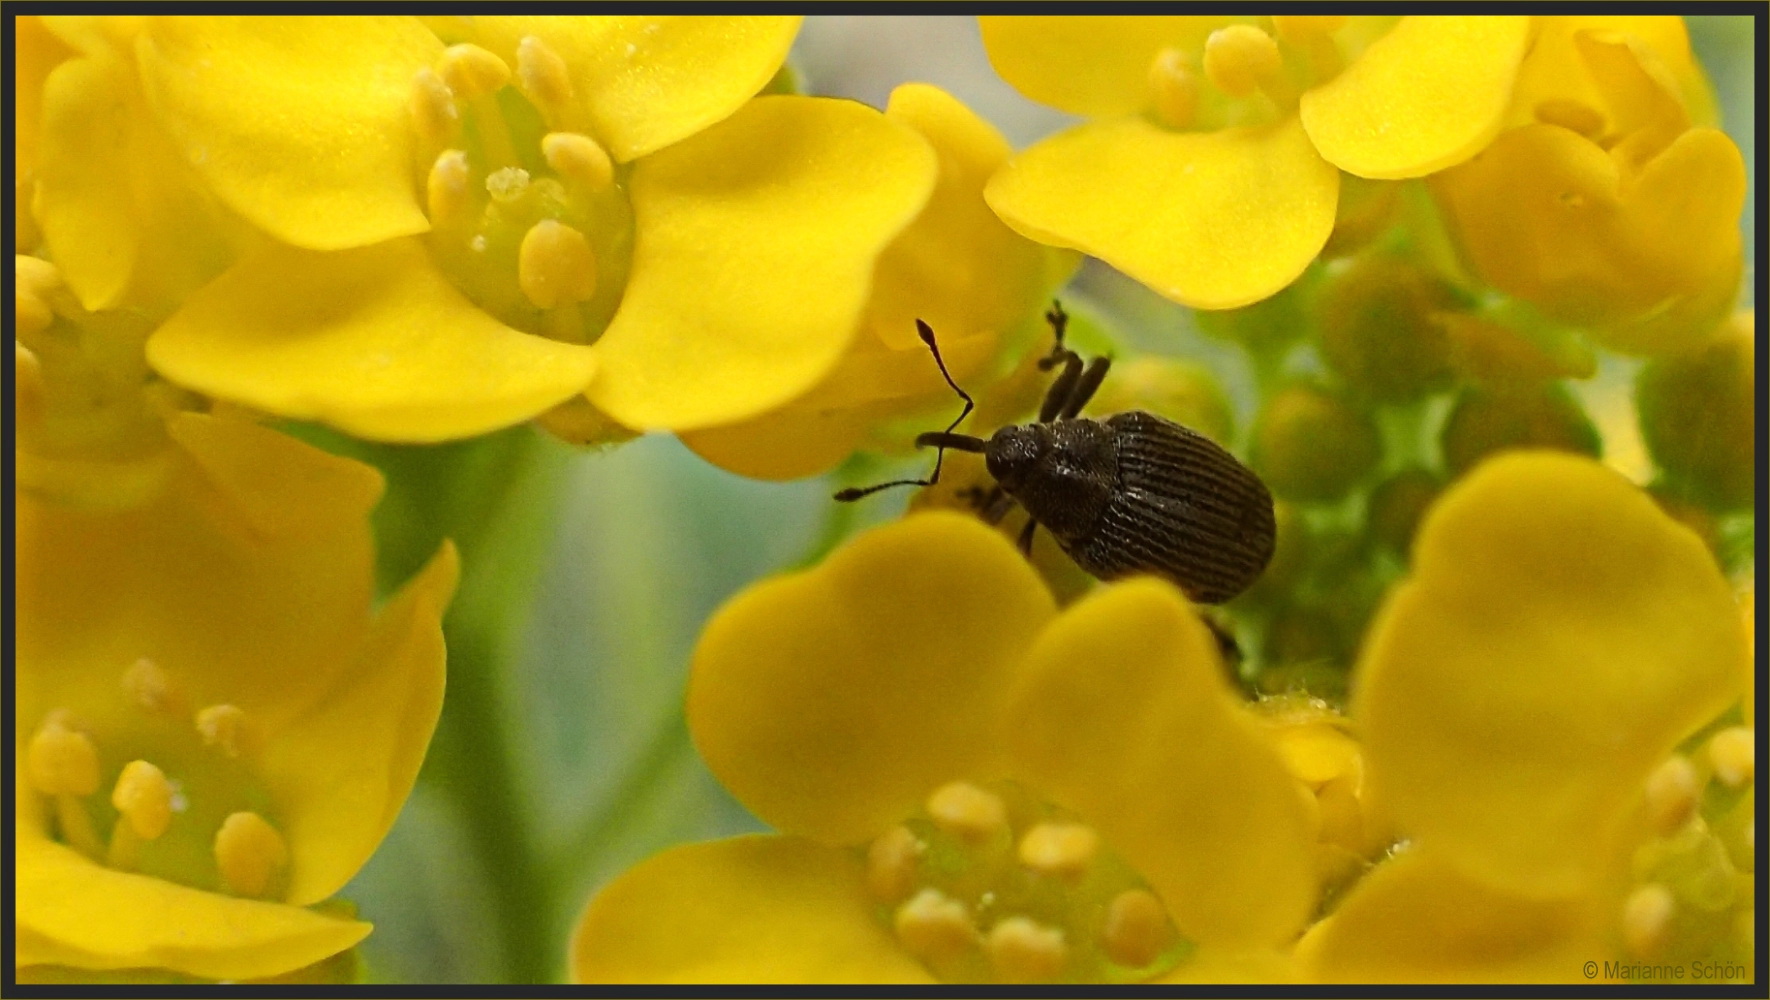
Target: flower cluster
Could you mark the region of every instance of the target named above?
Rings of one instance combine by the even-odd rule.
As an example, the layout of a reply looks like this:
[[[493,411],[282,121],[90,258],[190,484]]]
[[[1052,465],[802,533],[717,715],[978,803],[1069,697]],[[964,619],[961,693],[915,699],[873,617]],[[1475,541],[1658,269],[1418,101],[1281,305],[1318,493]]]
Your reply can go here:
[[[378,470],[296,438],[428,446],[529,424],[572,445],[599,447],[662,431],[720,469],[770,482],[878,468],[965,403],[968,435],[1031,419],[1065,347],[1119,356],[1080,417],[1146,409],[1188,425],[1245,460],[1274,496],[1272,560],[1247,592],[1205,615],[1165,579],[1092,580],[1050,536],[1002,505],[982,455],[954,454],[903,518],[842,545],[842,513],[802,569],[748,586],[707,622],[690,665],[686,726],[707,769],[773,833],[669,847],[599,888],[558,950],[582,982],[1581,981],[1588,960],[1720,962],[1752,972],[1756,736],[1752,671],[1756,325],[1740,298],[1746,170],[1678,16],[1508,15],[981,17],[988,62],[1019,93],[1080,120],[1019,150],[959,96],[903,82],[880,107],[808,93],[789,60],[799,16],[36,16],[16,18],[15,161],[17,976],[37,980],[342,980],[370,927],[338,893],[378,847],[413,788],[443,708],[445,614],[459,578],[455,545],[423,531],[428,562],[400,586],[376,593]],[[462,602],[502,628],[519,613],[477,594]],[[1223,363],[1181,360],[1190,337]]]

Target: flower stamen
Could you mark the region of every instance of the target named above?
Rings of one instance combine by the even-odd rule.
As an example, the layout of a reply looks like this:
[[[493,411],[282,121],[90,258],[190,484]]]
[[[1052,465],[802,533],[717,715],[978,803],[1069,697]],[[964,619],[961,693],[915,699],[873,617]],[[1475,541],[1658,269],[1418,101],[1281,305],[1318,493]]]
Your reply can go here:
[[[454,95],[442,78],[432,69],[426,67],[418,70],[414,76],[409,108],[420,137],[431,146],[447,146],[455,140],[460,124],[460,114],[454,102]]]
[[[259,743],[259,735],[249,716],[240,708],[231,704],[217,704],[198,710],[193,721],[206,746],[219,749],[230,758],[250,757],[255,753]]]
[[[1656,830],[1662,835],[1670,835],[1684,826],[1696,813],[1701,787],[1695,768],[1688,758],[1680,755],[1673,755],[1656,768],[1648,777],[1645,794],[1649,814]]]
[[[925,888],[897,909],[893,923],[899,941],[911,954],[936,967],[949,964],[960,958],[978,943],[978,933],[970,913],[962,903],[932,888]]]
[[[517,73],[520,89],[543,114],[550,125],[558,126],[560,117],[572,95],[572,86],[567,66],[562,58],[537,37],[525,36],[519,43],[517,51]]]
[[[505,85],[511,79],[511,70],[505,61],[487,49],[470,43],[462,43],[450,47],[444,51],[438,63],[438,72],[441,78],[456,95],[468,100],[492,93]]]
[[[136,867],[141,843],[160,838],[169,827],[173,811],[174,789],[160,768],[144,760],[134,760],[124,767],[111,793],[111,802],[120,815],[113,826],[107,854],[108,864],[113,868],[130,871]]]
[[[287,866],[289,857],[287,845],[282,836],[269,822],[255,812],[234,812],[224,820],[214,839],[214,854],[224,885],[235,895],[250,898],[267,898]]]
[[[1062,930],[1042,925],[1025,916],[1013,916],[1000,921],[989,932],[986,948],[992,966],[1001,980],[1009,982],[1046,982],[1056,979],[1062,972],[1068,960],[1068,950]]]
[[[878,837],[869,845],[866,868],[868,886],[875,898],[884,903],[895,903],[907,896],[913,884],[918,862],[927,847],[906,827],[899,824]]]
[[[602,191],[612,185],[614,176],[613,161],[599,143],[584,134],[569,132],[552,132],[542,138],[541,147],[549,166],[562,177],[581,184],[592,191]]]
[[[1162,903],[1148,889],[1130,889],[1119,893],[1108,905],[1100,936],[1101,948],[1111,960],[1123,966],[1138,968],[1149,965],[1173,944],[1174,934]]]
[[[1676,910],[1676,901],[1671,890],[1660,883],[1650,883],[1637,888],[1624,903],[1621,925],[1624,941],[1631,954],[1640,958],[1652,958],[1663,948],[1670,934]]]
[[[1153,112],[1158,121],[1172,128],[1184,128],[1192,123],[1197,113],[1200,98],[1198,73],[1191,58],[1181,50],[1170,47],[1159,52],[1151,64],[1148,77],[1148,84]]]
[[[1099,849],[1099,836],[1092,828],[1080,823],[1047,822],[1038,824],[1028,831],[1019,843],[1018,856],[1023,865],[1041,874],[1073,881],[1079,880],[1093,861]]]
[[[1006,828],[1007,822],[1006,806],[999,796],[966,782],[952,782],[935,791],[927,801],[926,808],[931,818],[944,830],[972,843],[982,842]]]
[[[99,763],[96,747],[86,734],[68,727],[59,713],[52,713],[33,735],[26,752],[26,775],[32,787],[39,793],[54,799],[61,836],[69,845],[96,859],[103,854],[102,846],[82,800],[97,791],[99,780]]]
[[[150,658],[142,657],[125,669],[122,679],[123,689],[133,703],[145,712],[154,715],[180,715],[184,710],[183,692],[169,674]]]
[[[471,200],[469,187],[470,173],[466,153],[458,149],[449,149],[440,154],[428,174],[426,188],[428,214],[433,227],[440,228],[457,226],[467,222],[470,216]]]
[[[1755,763],[1754,732],[1751,727],[1738,726],[1725,729],[1715,734],[1708,743],[1708,753],[1717,778],[1730,788],[1740,788],[1752,782],[1755,775]]]
[[[1296,88],[1285,78],[1282,52],[1272,36],[1251,25],[1229,25],[1216,31],[1207,38],[1203,59],[1203,71],[1214,86],[1231,97],[1248,97],[1257,92],[1265,93],[1278,108],[1287,109],[1294,107],[1298,99]]]
[[[523,293],[539,309],[551,309],[560,304],[572,304],[590,298],[596,290],[597,268],[595,255],[583,233],[572,227],[551,219],[544,219],[529,228],[521,243],[518,262],[518,280]]]

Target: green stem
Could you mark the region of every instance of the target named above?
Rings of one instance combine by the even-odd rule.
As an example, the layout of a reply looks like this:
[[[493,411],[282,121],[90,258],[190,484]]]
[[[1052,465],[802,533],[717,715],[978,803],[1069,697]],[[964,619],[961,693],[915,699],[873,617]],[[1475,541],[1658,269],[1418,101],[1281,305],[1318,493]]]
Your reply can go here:
[[[395,451],[382,456],[390,490],[377,519],[385,574],[393,574],[450,536],[461,549],[463,580],[443,624],[448,650],[448,687],[442,715],[421,779],[452,802],[491,899],[490,923],[499,939],[499,980],[512,983],[540,983],[552,980],[564,952],[564,931],[555,925],[552,886],[538,858],[534,800],[508,700],[516,646],[540,575],[570,450],[526,427],[456,445]]]

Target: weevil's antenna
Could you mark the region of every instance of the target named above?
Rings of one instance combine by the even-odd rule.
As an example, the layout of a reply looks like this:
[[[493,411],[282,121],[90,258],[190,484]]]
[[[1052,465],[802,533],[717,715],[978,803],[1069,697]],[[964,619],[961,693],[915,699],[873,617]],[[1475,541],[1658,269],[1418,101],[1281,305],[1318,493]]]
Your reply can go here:
[[[1039,370],[1048,370],[1056,365],[1065,361],[1067,357],[1075,357],[1074,352],[1065,347],[1064,342],[1069,316],[1061,305],[1060,300],[1053,299],[1051,309],[1046,312],[1044,317],[1053,330],[1055,342],[1052,352],[1039,362]]]
[[[937,461],[930,476],[927,480],[913,479],[892,481],[864,488],[846,488],[836,493],[833,498],[841,502],[851,502],[884,489],[902,485],[931,486],[938,483],[946,449],[950,447],[980,453],[984,450],[984,442],[979,438],[953,433],[955,429],[974,409],[974,401],[952,378],[940,354],[932,328],[921,319],[916,319],[918,336],[929,348],[945,381],[964,401],[964,408],[944,432],[931,432],[917,437],[918,448],[930,443],[937,445]]]

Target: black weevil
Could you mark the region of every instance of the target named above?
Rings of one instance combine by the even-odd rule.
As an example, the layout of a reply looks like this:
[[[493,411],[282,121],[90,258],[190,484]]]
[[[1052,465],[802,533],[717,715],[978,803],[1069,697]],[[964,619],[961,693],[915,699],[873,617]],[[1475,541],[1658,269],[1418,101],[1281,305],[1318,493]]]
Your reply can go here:
[[[839,491],[834,498],[845,503],[893,486],[937,484],[945,448],[981,453],[996,485],[978,500],[985,520],[995,524],[1018,502],[1030,515],[1019,541],[1023,552],[1030,551],[1034,530],[1042,524],[1077,565],[1103,581],[1144,572],[1169,579],[1197,603],[1216,604],[1229,600],[1250,586],[1267,565],[1274,548],[1275,524],[1271,495],[1257,476],[1209,438],[1146,411],[1128,411],[1100,420],[1077,416],[1105,378],[1111,360],[1101,356],[1086,364],[1062,343],[1068,318],[1058,302],[1046,315],[1057,340],[1052,352],[1040,361],[1041,370],[1063,365],[1044,400],[1036,423],[1001,427],[987,440],[953,431],[973,411],[973,401],[948,374],[929,325],[918,319],[917,328],[949,385],[964,401],[964,410],[946,430],[919,434],[916,446],[939,448],[934,470],[927,480],[901,480]]]

